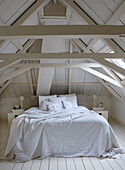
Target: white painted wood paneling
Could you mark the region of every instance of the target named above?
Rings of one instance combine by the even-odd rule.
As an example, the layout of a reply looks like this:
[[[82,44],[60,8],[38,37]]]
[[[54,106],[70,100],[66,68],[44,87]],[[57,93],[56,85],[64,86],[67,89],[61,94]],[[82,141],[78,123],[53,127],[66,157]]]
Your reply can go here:
[[[5,48],[0,52],[3,53],[16,53],[18,49],[10,42],[6,47],[5,45]]]
[[[104,22],[101,18],[101,17],[96,14],[92,8],[92,6],[89,6],[85,1],[81,0],[76,0],[77,4],[91,17],[94,21],[100,25],[103,25],[104,23]]]
[[[92,11],[93,9],[94,13],[98,16],[96,17],[100,17],[103,22],[106,22],[108,19],[112,14],[112,13],[101,1],[97,0],[95,0],[95,2],[94,4],[92,0],[83,0],[91,9]]]
[[[119,101],[114,97],[112,97],[112,104],[111,102],[112,106],[112,112],[111,116],[115,119],[116,119],[122,123],[125,124],[125,97],[123,97],[121,102]]]
[[[35,1],[33,0],[26,0],[20,1],[21,0],[12,1],[14,0],[7,1],[9,0],[4,0],[4,2],[2,6],[0,4],[0,12],[2,8],[3,12],[1,12],[1,17],[3,20],[7,25],[11,25],[21,14],[22,16],[22,13]]]
[[[10,3],[8,7],[5,9],[4,10],[3,12],[2,10],[1,17],[5,22],[6,24],[7,20],[9,20],[11,17],[12,16],[25,4],[27,0],[21,0],[23,1],[17,0],[15,1]]]

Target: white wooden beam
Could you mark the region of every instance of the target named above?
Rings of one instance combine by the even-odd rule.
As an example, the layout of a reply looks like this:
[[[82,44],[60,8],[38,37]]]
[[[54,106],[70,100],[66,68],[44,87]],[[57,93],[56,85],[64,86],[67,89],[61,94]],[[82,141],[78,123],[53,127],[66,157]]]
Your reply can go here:
[[[122,98],[112,87],[111,88],[109,84],[104,82],[104,80],[100,79],[100,81],[110,92],[111,93],[119,100],[122,101]]]
[[[105,67],[102,68],[113,78],[117,81],[123,90],[124,94],[125,92],[125,87],[121,82],[119,77],[111,70]]]
[[[96,77],[97,79],[100,83],[104,89],[106,93],[108,96],[109,97],[111,98],[111,96],[109,92],[110,89],[111,91],[111,93],[116,97],[119,99],[122,99],[120,98],[119,98],[118,94],[108,85],[103,81],[105,80],[100,79],[102,78]],[[110,75],[112,76],[111,77],[115,78],[115,79],[121,87],[121,89],[122,87],[124,91],[124,85],[123,85],[120,83],[119,82],[118,78],[116,78],[116,76],[112,73],[114,72],[111,73],[111,69],[110,71],[107,67],[103,67],[104,70],[105,68],[105,72],[106,70],[109,74]],[[91,50],[90,52],[92,53]],[[116,47],[117,49],[117,46]],[[85,48],[85,47],[84,46],[84,48]]]
[[[0,63],[0,71],[8,67],[13,65],[13,67],[22,67],[24,65],[18,64],[17,64],[14,66],[14,62],[15,63],[21,60],[32,60],[49,59],[83,59],[90,58],[98,62],[107,67],[109,67],[114,70],[120,73],[121,74],[125,75],[125,71],[124,69],[119,67],[119,66],[113,64],[101,58],[109,58],[109,55],[112,58],[116,58],[114,57],[118,55],[116,54],[104,54],[106,53],[102,54],[98,53],[100,54],[88,53],[90,54],[84,53],[72,53],[74,54],[66,53],[43,53],[45,54],[37,53],[25,54],[27,53],[23,54],[0,54],[0,58],[2,58],[2,56],[10,57],[11,58],[5,61]],[[35,67],[41,67],[41,66],[36,64],[34,66],[32,65],[30,66]],[[119,57],[123,58],[124,54],[119,54]],[[48,67],[52,65],[51,64],[49,65],[48,63]],[[58,63],[57,66],[59,66]],[[19,56],[18,58],[16,57]],[[45,66],[47,67],[46,64]],[[80,64],[79,65],[80,67]],[[54,65],[53,66],[54,68]]]
[[[21,16],[13,25],[15,26],[22,25],[24,23],[25,23],[26,20],[33,15],[35,15],[33,14],[41,9],[41,7],[43,7],[49,3],[51,1],[49,0],[37,0],[39,1],[35,1],[37,2],[35,3]]]
[[[22,25],[27,19],[33,15],[35,15],[33,14],[41,8],[41,6],[45,6],[46,4],[50,2],[50,0],[37,0],[39,1],[35,1],[37,2],[35,3],[21,16],[13,25],[14,26]],[[0,48],[2,45],[3,44],[6,42],[4,40],[2,41],[0,41]]]
[[[106,81],[107,81],[112,84],[117,85],[115,86],[122,87],[118,84],[120,83],[118,83],[113,79],[95,70],[90,68],[80,67],[82,69],[100,78],[105,80]]]
[[[70,67],[68,70],[68,91],[69,95],[71,92],[71,88],[72,74],[72,69]],[[71,41],[70,42],[70,53],[73,53],[73,45]],[[71,64],[72,62],[72,60],[67,61]]]
[[[108,45],[106,46],[109,46],[111,50],[117,53],[118,53],[118,56],[120,53],[124,53],[124,51],[115,43],[116,42],[110,39],[103,39],[104,43]]]
[[[3,53],[5,54],[0,53],[0,60],[5,60],[9,59],[13,57],[17,57],[17,59],[24,60],[32,60],[49,59],[74,59],[72,60],[78,59],[76,60],[81,59],[89,59],[87,58],[96,59],[107,59],[105,58],[115,59],[124,58],[125,60],[125,53],[121,54],[120,52],[120,54],[114,53],[94,53],[90,52],[92,53],[71,53],[73,54],[67,53],[29,53],[31,54],[27,53],[22,54],[20,53],[14,53],[16,54],[10,53]]]
[[[121,35],[125,35],[125,26],[115,25],[90,25],[92,26],[88,25],[48,25],[44,26],[0,26],[0,39],[15,39],[22,38],[37,39],[41,39],[47,37],[59,37],[78,38],[87,36],[88,37],[97,37],[104,38],[102,37],[109,38],[118,37]]]
[[[11,40],[11,41],[18,49],[22,50],[23,48],[21,42],[18,40]],[[6,26],[6,25],[0,17],[0,26]]]
[[[28,40],[23,47],[23,49],[18,51],[16,54],[18,53],[19,55],[18,57],[17,55],[17,60],[15,55],[15,60],[13,55],[13,53],[11,57],[10,55],[10,58],[6,56],[4,57],[6,58],[2,57],[5,59],[8,59],[8,61],[0,64],[0,68],[1,72],[0,70],[0,76],[5,70],[6,67],[7,69],[8,65],[11,65],[16,62],[20,60],[19,58],[18,60],[18,58],[20,55],[20,53],[24,53],[34,42],[36,40]]]
[[[0,89],[0,96],[4,93],[5,89],[12,83],[13,79],[12,79],[8,81],[4,84],[2,86]]]
[[[111,96],[108,89],[102,84],[99,77],[95,76],[96,78],[99,82],[103,88],[109,98],[111,98]],[[82,49],[83,47],[86,52],[88,49],[83,43],[81,40],[80,43],[79,43],[79,39],[75,39],[77,44],[78,42],[79,44],[81,47]],[[92,51],[88,51],[91,53],[92,53]],[[89,61],[88,61],[89,63],[91,62]],[[83,44],[83,45],[82,46],[82,44]],[[86,49],[87,49],[87,50],[86,51]],[[101,78],[101,80],[102,80],[102,79]]]
[[[97,85],[100,83],[98,82],[71,82],[71,84],[76,86],[77,85],[84,85],[82,86],[87,85]],[[52,86],[68,86],[69,85],[68,82],[54,82],[53,81]],[[30,83],[13,83],[10,85],[14,87],[18,87],[23,86],[21,87],[26,86],[30,86]],[[37,86],[36,82],[35,84],[31,84],[34,86]]]
[[[104,82],[105,84],[104,79],[102,82],[102,79],[98,77],[95,78],[99,81],[99,82],[102,87],[109,98],[111,99],[112,96],[109,90],[105,85],[104,87]]]
[[[75,39],[72,39],[70,40],[79,53],[82,53],[82,50],[77,44],[74,40]]]
[[[73,39],[74,42],[79,45],[80,48],[87,53],[91,53],[93,52],[89,49],[87,47],[80,39]]]
[[[120,6],[111,17],[107,22],[106,25],[111,25],[115,24],[118,20],[119,19],[125,14],[125,1],[123,1],[123,2]],[[125,45],[123,41],[120,40],[122,39],[116,38],[114,39],[117,44],[125,51]],[[114,50],[116,53],[117,51],[116,50],[118,50],[118,46],[117,49],[114,47],[113,51]],[[123,52],[122,49],[121,52]],[[110,42],[109,44],[111,45]]]
[[[79,17],[82,22],[86,22],[85,21],[91,25],[95,25],[95,22],[86,15],[87,14],[83,12],[73,1],[69,0],[63,0],[63,1],[67,6],[68,7],[72,10],[70,11],[72,11],[76,14],[75,15]]]
[[[20,41],[15,39],[16,40],[11,40],[11,41],[18,49],[23,50],[23,47]]]
[[[31,53],[32,51],[35,47],[38,41],[39,40],[35,40],[33,44],[32,42],[32,45],[27,49],[27,53]]]
[[[28,81],[30,84],[30,89],[31,95],[34,95],[34,91],[32,79],[31,73],[31,69],[26,72],[27,74],[26,73]],[[29,52],[30,54],[36,45],[37,41],[35,41],[30,47],[28,50],[28,54]],[[30,62],[30,61],[29,60],[29,62]]]
[[[66,12],[66,18],[67,16],[66,24],[68,25],[70,21],[72,11],[71,10],[69,7],[67,7]]]
[[[13,57],[1,63],[0,64],[0,70],[2,70],[14,64],[20,60],[16,58],[18,57]]]
[[[83,24],[85,20],[88,24],[93,25],[97,25],[97,23],[93,20],[82,10],[72,1],[70,0],[63,0],[64,3],[76,14],[79,18],[79,20],[80,18],[82,22],[83,20]],[[119,11],[122,9],[118,9],[120,10],[117,10],[115,14],[110,18],[110,22],[112,20],[112,23],[114,19],[112,18],[115,18],[116,17],[116,21],[117,21],[117,17],[115,16],[116,14],[118,16],[119,14],[119,17],[122,16],[122,12],[120,16],[120,13]],[[111,40],[107,42],[109,43],[109,44],[116,53],[118,51],[115,51],[119,48],[119,50],[123,51],[122,50],[120,47],[117,46],[117,48],[114,48],[114,46],[112,42],[111,44],[112,40]],[[124,44],[122,43],[121,44],[123,48],[124,46],[123,50],[125,48]],[[124,10],[124,5],[123,8],[122,10]],[[105,41],[107,41],[106,39]]]
[[[29,68],[27,67],[34,68],[40,68],[41,67],[45,68],[49,67],[47,68],[56,67],[57,69],[57,67],[72,68],[85,67],[86,68],[91,67],[95,68],[93,67],[100,67],[100,64],[96,63],[34,63],[30,64],[24,63],[25,64],[20,63],[19,64],[15,64],[11,67],[16,68],[26,67]]]
[[[27,71],[27,76],[30,88],[31,94],[32,95],[34,95],[34,91],[33,87],[31,74],[30,70]]]
[[[115,24],[117,21],[118,20],[125,14],[125,1],[123,1],[123,2],[115,12],[110,18],[107,22],[106,25],[108,25]]]
[[[29,70],[31,68],[29,67],[27,68],[21,68],[14,71],[8,74],[0,79],[0,84],[4,83],[4,82],[13,78]]]
[[[23,47],[23,49],[18,51],[17,53],[22,53],[26,52],[26,50],[36,41],[34,40],[28,40]]]
[[[106,25],[114,25],[118,20],[119,19],[125,14],[125,0],[121,5],[110,18],[106,23]],[[115,42],[110,39],[106,39],[106,40],[103,39],[104,42],[108,45],[109,45],[112,50],[119,53],[122,52],[124,51],[120,48],[119,47]],[[118,38],[113,39],[125,50],[125,44]],[[91,43],[95,43],[99,40],[97,38],[96,42],[94,38]]]

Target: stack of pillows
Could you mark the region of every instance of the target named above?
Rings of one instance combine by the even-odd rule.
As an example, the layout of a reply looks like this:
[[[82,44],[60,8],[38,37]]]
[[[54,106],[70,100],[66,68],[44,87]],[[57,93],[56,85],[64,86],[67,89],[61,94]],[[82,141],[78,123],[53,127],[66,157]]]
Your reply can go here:
[[[59,111],[63,109],[71,109],[75,107],[78,107],[76,94],[69,94],[67,95],[59,95],[57,98],[57,95],[45,96],[39,96],[39,109],[43,110],[44,111]]]

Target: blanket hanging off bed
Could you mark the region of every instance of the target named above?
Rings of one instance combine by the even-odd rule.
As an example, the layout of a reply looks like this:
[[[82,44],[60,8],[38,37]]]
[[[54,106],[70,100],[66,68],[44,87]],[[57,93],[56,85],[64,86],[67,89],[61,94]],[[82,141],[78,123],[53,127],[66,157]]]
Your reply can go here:
[[[122,153],[122,149],[120,149],[111,127],[107,120],[93,111],[91,111],[84,107],[80,106],[69,110],[64,110],[57,112],[50,112],[42,111],[37,108],[32,108],[28,110],[22,115],[13,120],[12,125],[10,130],[10,134],[5,154],[5,158],[13,160],[17,162],[23,162],[37,157],[41,157],[42,159],[53,156],[75,157],[76,156],[92,156],[101,157],[99,156],[107,157],[105,156],[111,157],[115,154]]]

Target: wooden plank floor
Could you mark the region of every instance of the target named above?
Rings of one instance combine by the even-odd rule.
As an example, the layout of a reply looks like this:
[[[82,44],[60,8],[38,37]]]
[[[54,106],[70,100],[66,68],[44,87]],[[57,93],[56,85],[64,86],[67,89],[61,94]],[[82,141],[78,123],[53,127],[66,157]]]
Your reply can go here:
[[[9,161],[5,160],[0,160],[0,170],[125,170],[125,154],[122,154],[122,158],[120,159],[111,159],[107,158],[105,159],[101,159],[93,157],[87,157],[67,158],[52,158],[44,160],[36,159],[23,163],[13,163]],[[0,156],[3,156],[7,142],[8,137],[9,133],[9,130],[7,122],[0,122]],[[110,121],[111,125],[113,128],[118,141],[121,147],[125,150],[125,127],[113,121]]]

